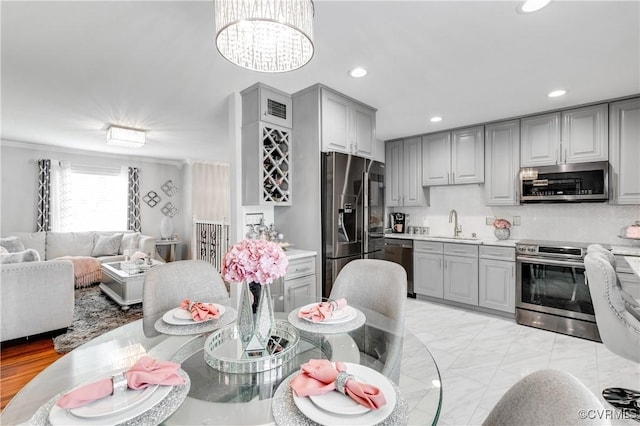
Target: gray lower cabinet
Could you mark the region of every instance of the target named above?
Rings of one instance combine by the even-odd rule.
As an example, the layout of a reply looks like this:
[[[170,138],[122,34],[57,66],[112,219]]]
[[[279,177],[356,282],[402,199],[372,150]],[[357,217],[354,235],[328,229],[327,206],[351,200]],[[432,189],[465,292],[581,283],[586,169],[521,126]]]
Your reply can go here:
[[[450,243],[444,243],[444,292],[443,299],[478,306],[478,246],[473,245]]]
[[[286,312],[309,303],[311,299],[315,296],[316,290],[316,277],[315,268],[316,260],[315,256],[308,257],[289,260],[288,272],[284,277],[284,284],[283,288],[284,298],[284,308]]]
[[[444,298],[443,263],[443,254],[434,254],[422,252],[414,252],[414,293],[440,298]]]
[[[515,313],[515,249],[510,247],[482,246],[480,249],[479,260],[479,306],[511,313]]]

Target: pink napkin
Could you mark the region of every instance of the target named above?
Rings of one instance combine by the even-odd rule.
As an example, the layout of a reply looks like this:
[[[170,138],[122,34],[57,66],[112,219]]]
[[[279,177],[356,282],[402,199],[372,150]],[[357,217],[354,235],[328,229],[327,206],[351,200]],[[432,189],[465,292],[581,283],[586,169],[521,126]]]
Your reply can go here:
[[[200,322],[212,319],[218,319],[220,315],[219,309],[214,305],[205,303],[192,301],[187,299],[183,301],[182,300],[180,308],[191,312],[192,317],[195,322]]]
[[[339,298],[334,301],[324,302],[319,303],[312,306],[306,309],[301,309],[298,314],[300,318],[311,319],[313,323],[323,321],[331,318],[335,310],[341,309],[347,305],[347,301],[343,298]]]
[[[298,397],[303,397],[313,395],[321,395],[338,389],[336,381],[340,372],[346,372],[346,365],[341,362],[335,362],[335,368],[329,360],[324,359],[318,360],[312,358],[309,362],[301,366],[301,373],[290,382],[291,387]],[[344,393],[360,404],[372,409],[378,409],[386,404],[386,399],[378,387],[368,384],[361,383],[352,378],[346,380],[344,387]]]
[[[157,361],[145,355],[135,363],[125,374],[128,388],[136,390],[143,389],[151,385],[179,385],[185,382],[178,372],[180,365],[176,363],[163,361]],[[57,405],[64,409],[70,409],[79,407],[113,394],[113,379],[107,378],[78,388],[64,395],[57,401]]]

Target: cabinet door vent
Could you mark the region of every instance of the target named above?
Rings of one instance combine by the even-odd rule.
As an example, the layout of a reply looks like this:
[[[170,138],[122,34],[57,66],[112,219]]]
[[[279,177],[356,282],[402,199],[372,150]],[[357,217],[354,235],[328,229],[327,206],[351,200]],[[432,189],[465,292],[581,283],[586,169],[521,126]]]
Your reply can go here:
[[[267,114],[271,116],[277,117],[286,120],[287,118],[287,107],[285,104],[275,101],[271,99],[267,99]]]

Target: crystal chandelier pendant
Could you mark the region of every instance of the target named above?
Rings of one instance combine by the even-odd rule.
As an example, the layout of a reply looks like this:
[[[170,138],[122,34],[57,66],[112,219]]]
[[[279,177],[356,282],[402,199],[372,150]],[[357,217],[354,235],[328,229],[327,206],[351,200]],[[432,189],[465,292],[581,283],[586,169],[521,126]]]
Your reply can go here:
[[[312,0],[215,0],[216,46],[221,55],[234,64],[247,69],[260,72],[275,73],[291,71],[300,68],[310,61],[314,53],[313,38],[313,21],[314,9]]]

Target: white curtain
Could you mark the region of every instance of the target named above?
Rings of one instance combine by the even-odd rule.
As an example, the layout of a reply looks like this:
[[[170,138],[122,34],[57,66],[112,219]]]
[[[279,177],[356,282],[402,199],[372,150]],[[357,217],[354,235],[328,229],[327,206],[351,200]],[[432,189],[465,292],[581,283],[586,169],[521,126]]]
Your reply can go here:
[[[229,164],[225,163],[199,162],[192,163],[192,214],[195,219],[206,220],[224,220],[228,221],[230,217],[230,169]]]

